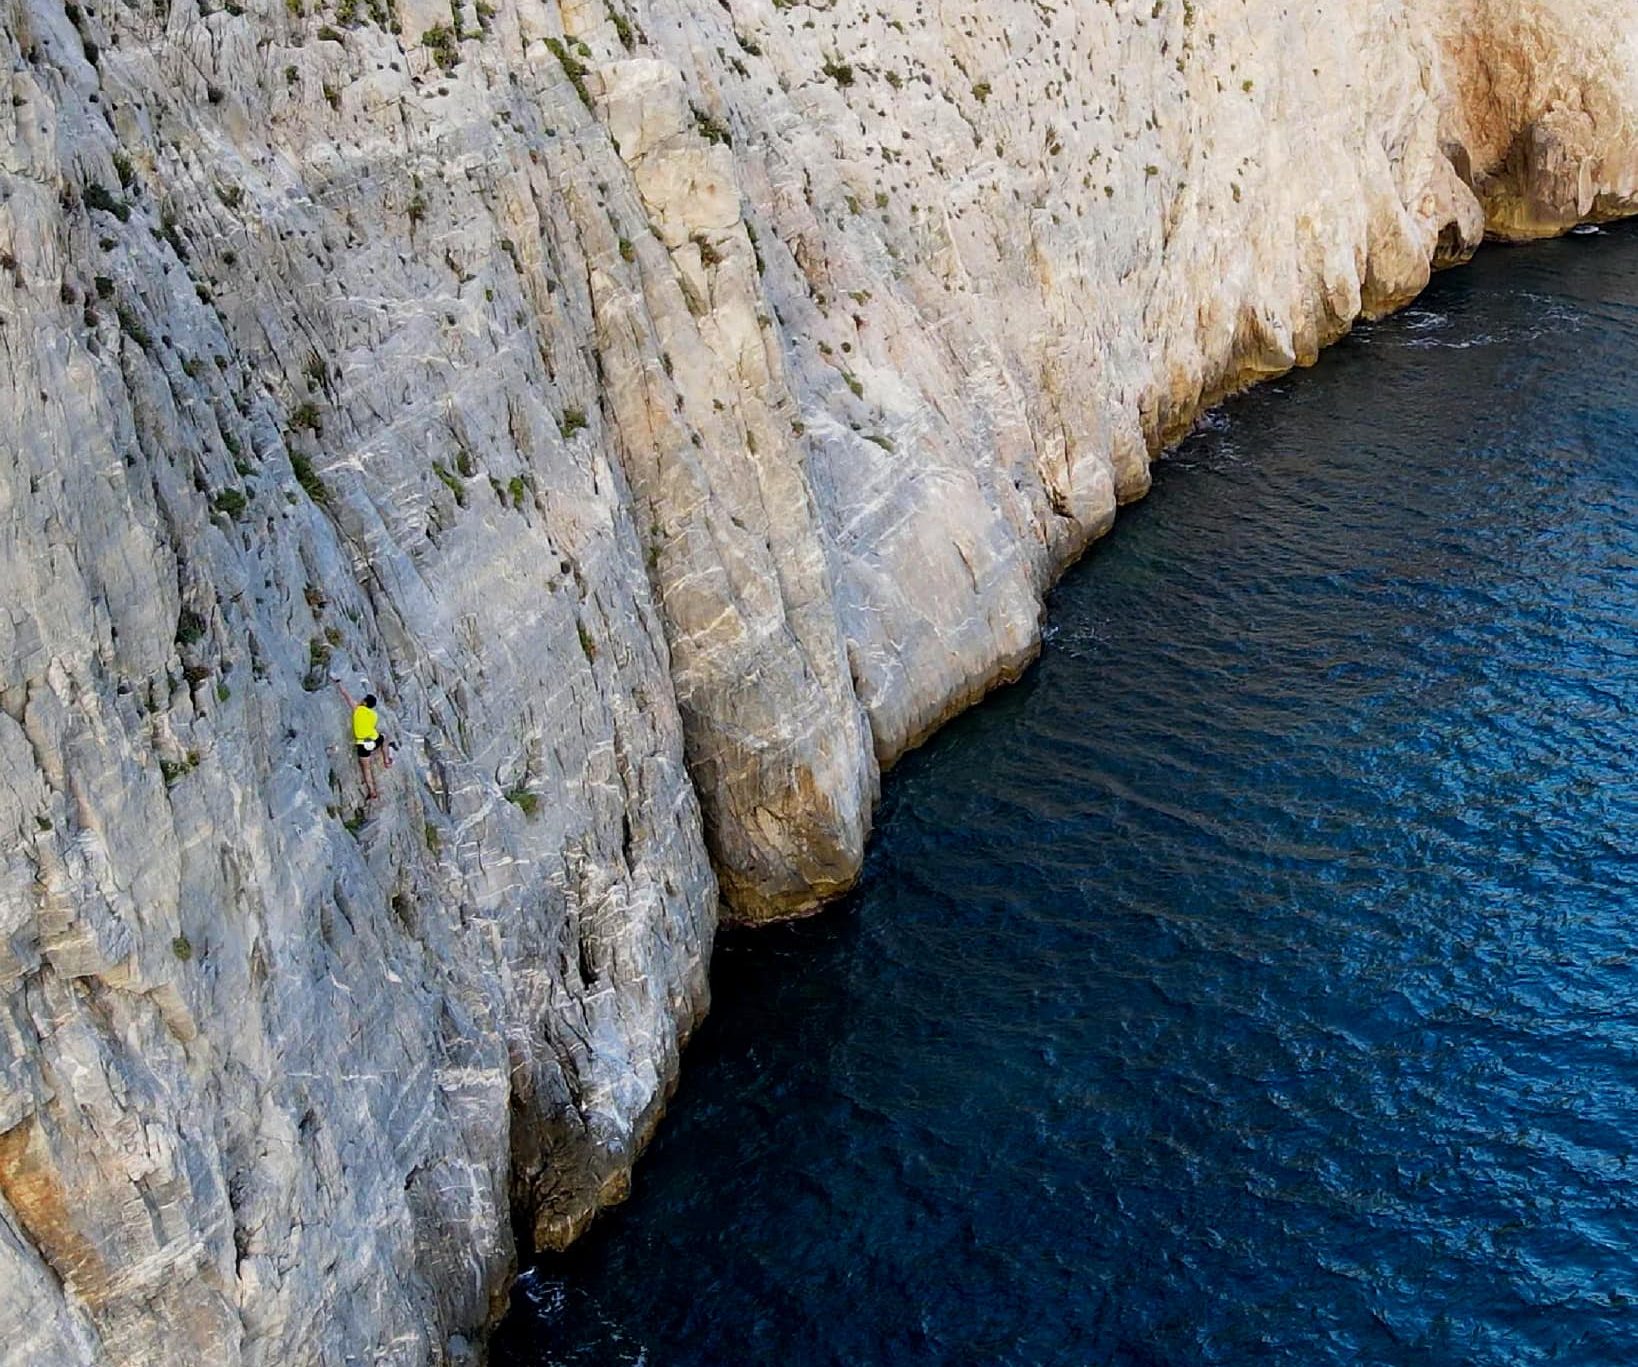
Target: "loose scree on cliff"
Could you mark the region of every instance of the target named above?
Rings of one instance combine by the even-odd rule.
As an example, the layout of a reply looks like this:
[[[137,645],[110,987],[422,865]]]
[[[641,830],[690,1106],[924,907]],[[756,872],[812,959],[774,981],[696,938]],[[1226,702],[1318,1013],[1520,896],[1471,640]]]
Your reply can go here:
[[[561,1246],[622,1191],[707,1001],[706,967],[718,911],[748,922],[808,911],[856,877],[882,765],[1033,657],[1046,585],[1147,483],[1148,457],[1226,389],[1310,360],[1357,317],[1394,308],[1491,233],[1522,238],[1629,211],[1638,195],[1638,9],[1633,0],[1160,0],[971,6],[932,16],[898,4],[626,3],[244,0],[223,7],[7,0],[0,175],[0,584],[0,1003],[0,1336],[5,1361],[149,1364],[447,1360],[492,1316],[515,1258],[514,1236]],[[406,760],[376,821],[350,824],[358,790],[326,685],[332,656],[394,688]]]

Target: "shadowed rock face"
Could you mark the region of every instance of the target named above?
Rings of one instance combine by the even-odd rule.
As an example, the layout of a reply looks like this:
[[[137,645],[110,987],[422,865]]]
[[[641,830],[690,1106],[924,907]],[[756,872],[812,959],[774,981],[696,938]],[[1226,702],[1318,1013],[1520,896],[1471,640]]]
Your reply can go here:
[[[123,1364],[444,1361],[488,1318],[513,1262],[511,1211],[537,1243],[562,1244],[624,1186],[702,1011],[717,908],[746,921],[805,912],[856,877],[882,766],[1033,656],[1045,586],[1147,483],[1148,457],[1226,390],[1310,360],[1358,316],[1394,308],[1492,232],[1526,238],[1638,203],[1638,9],[1632,0],[1160,0],[974,6],[939,16],[891,5],[433,3],[80,5],[11,0],[4,9],[0,253],[0,1360]],[[375,687],[399,760],[367,813],[334,678]]]

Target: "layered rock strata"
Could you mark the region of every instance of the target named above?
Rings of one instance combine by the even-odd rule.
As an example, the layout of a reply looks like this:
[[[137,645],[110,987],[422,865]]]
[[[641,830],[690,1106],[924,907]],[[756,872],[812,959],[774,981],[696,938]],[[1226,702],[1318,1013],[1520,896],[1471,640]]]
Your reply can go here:
[[[883,765],[1033,657],[1046,586],[1147,485],[1149,458],[1221,393],[1311,360],[1358,317],[1393,309],[1490,235],[1527,239],[1638,206],[1638,0],[1007,0],[993,4],[386,0],[4,1],[0,178],[0,1361],[35,1364],[417,1363],[461,1358],[491,1314],[514,1260],[513,1216],[531,1243],[562,1244],[623,1187],[701,1012],[717,909],[750,922],[809,910],[856,876]],[[379,807],[366,809],[334,679],[377,689],[398,757]]]

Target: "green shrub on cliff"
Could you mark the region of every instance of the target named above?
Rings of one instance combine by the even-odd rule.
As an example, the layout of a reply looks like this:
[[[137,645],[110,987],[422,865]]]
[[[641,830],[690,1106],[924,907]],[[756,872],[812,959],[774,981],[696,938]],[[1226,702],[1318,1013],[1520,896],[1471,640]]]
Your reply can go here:
[[[458,35],[448,24],[439,23],[431,26],[422,35],[422,42],[439,67],[446,72],[452,72],[460,60]]]

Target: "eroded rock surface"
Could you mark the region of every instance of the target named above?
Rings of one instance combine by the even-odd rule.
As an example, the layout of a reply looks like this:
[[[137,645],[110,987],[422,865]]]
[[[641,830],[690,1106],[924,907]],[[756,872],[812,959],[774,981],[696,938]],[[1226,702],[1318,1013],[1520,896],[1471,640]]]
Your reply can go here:
[[[856,876],[883,765],[1034,656],[1045,587],[1148,481],[1149,457],[1226,390],[1309,361],[1358,317],[1397,307],[1486,235],[1524,239],[1638,207],[1638,0],[1009,0],[989,5],[704,3],[235,0],[233,4],[4,1],[0,202],[0,1361],[179,1364],[448,1361],[479,1338],[513,1263],[512,1211],[534,1242],[563,1243],[623,1187],[702,1010],[717,907],[748,921],[806,911]],[[400,760],[367,813],[333,676],[378,689]]]

